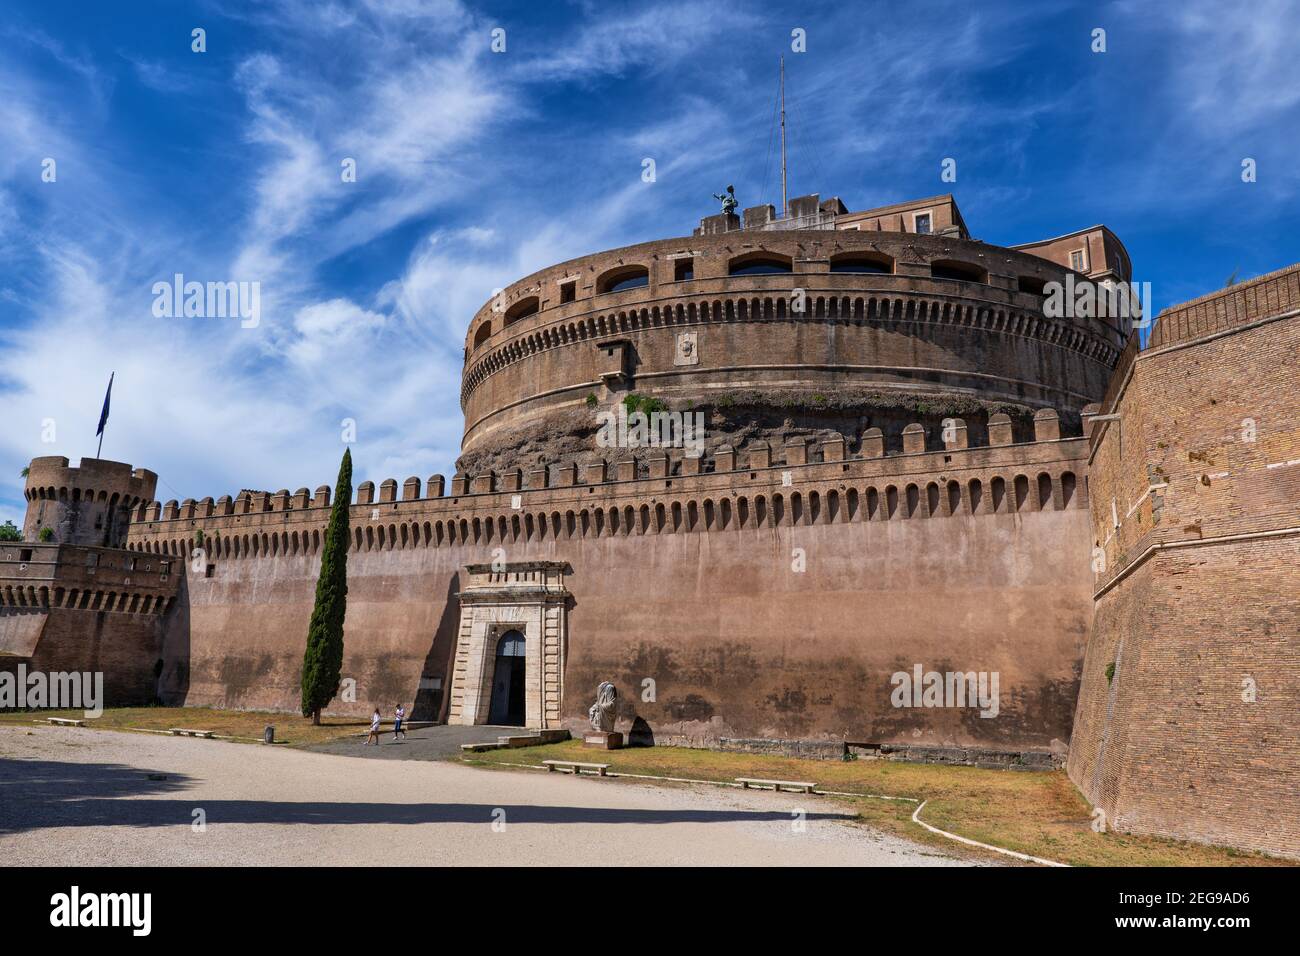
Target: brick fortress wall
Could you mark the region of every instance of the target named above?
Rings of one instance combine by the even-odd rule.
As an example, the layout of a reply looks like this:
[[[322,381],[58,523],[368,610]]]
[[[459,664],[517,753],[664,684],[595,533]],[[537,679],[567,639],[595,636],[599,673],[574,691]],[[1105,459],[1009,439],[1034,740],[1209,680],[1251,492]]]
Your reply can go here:
[[[51,543],[0,543],[0,670],[16,673],[20,663],[30,672],[103,672],[105,697],[113,705],[152,703],[164,656],[164,632],[170,624],[184,624],[182,560],[124,550]]]
[[[627,462],[455,478],[448,496],[440,478],[359,487],[353,507],[344,675],[357,680],[356,702],[336,702],[332,710],[356,714],[414,699],[426,718],[444,715],[464,566],[499,561],[564,561],[572,594],[561,722],[577,728],[600,680],[614,680],[625,702],[624,721],[641,716],[658,739],[709,745],[727,736],[1038,749],[1068,738],[1091,602],[1081,438],[1060,438],[1055,412],[1043,411],[1037,421],[1038,441],[1015,444],[1006,419],[990,423],[991,447],[968,447],[961,427],[941,451],[929,451],[919,426],[890,448],[879,433],[862,436],[863,455],[847,457],[843,440],[774,450],[764,443],[716,458],[652,461],[653,478],[633,479]],[[202,532],[207,568],[188,572],[188,618],[170,629],[163,697],[178,703],[293,710],[330,494],[324,485],[317,490],[146,505],[133,524],[128,547],[147,554],[187,555]],[[1001,713],[986,720],[970,709],[894,709],[889,676],[920,663],[928,670],[1000,672]],[[645,679],[655,682],[655,701],[641,699]]]
[[[1098,550],[1094,588],[1096,605],[1069,758],[1069,775],[1118,829],[1254,848],[1300,857],[1300,474],[1300,419],[1296,357],[1300,347],[1300,265],[1179,306],[1160,315],[1147,350],[1129,347],[1101,411],[1120,419],[1094,422],[1089,474],[1093,543]]]

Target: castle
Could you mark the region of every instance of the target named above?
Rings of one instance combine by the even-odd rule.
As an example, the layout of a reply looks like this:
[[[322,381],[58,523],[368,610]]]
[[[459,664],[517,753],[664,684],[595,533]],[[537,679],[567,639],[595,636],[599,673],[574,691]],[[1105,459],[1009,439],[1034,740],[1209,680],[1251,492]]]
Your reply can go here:
[[[359,484],[352,508],[344,676],[356,690],[330,712],[359,714],[413,700],[416,719],[577,729],[601,680],[620,688],[620,723],[635,741],[790,752],[1067,767],[1071,778],[1116,828],[1300,855],[1300,602],[1296,568],[1300,461],[1294,367],[1300,311],[1300,265],[1162,312],[1144,350],[1122,317],[1045,309],[1051,289],[1074,283],[1112,290],[1133,278],[1124,245],[1103,225],[1011,248],[973,240],[951,195],[851,213],[840,200],[806,196],[779,216],[770,205],[706,217],[690,237],[647,242],[566,261],[515,282],[488,301],[467,327],[461,401],[466,423],[457,475]],[[293,711],[331,487],[157,503],[154,474],[109,461],[36,458],[28,471],[25,543],[0,545],[0,668],[103,670],[111,704],[158,698],[166,703]],[[900,707],[897,675],[995,676],[997,707],[944,700]],[[631,441],[653,419],[703,421],[699,442]],[[622,408],[614,447],[600,426]]]

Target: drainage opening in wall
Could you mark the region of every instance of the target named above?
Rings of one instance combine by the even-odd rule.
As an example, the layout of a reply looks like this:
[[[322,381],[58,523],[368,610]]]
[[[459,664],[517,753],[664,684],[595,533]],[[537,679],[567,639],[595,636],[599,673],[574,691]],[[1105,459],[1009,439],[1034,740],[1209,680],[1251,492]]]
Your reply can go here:
[[[882,743],[854,742],[846,741],[844,745],[844,759],[848,760],[865,759],[879,759],[882,754]]]

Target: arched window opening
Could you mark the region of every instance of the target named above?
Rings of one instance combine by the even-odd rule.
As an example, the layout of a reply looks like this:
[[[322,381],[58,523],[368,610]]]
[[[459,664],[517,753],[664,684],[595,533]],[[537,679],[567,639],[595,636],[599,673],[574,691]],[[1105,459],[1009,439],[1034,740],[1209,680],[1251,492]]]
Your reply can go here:
[[[609,271],[602,275],[597,283],[597,294],[611,293],[624,291],[649,285],[649,274],[646,266],[630,265],[617,268]]]
[[[531,296],[520,300],[509,307],[506,311],[504,316],[503,327],[507,327],[522,319],[535,314],[539,311],[539,300],[537,296]],[[485,323],[486,326],[490,327],[490,323]]]
[[[863,253],[850,253],[837,256],[831,259],[830,268],[830,273],[857,274],[892,274],[894,270],[893,260],[887,256]]]
[[[790,258],[770,253],[758,253],[735,258],[730,261],[728,267],[728,275],[733,276],[743,276],[781,274],[789,274],[793,272],[793,264]]]
[[[937,260],[931,263],[931,276],[937,278],[984,283],[987,282],[987,271],[974,264],[951,260]]]

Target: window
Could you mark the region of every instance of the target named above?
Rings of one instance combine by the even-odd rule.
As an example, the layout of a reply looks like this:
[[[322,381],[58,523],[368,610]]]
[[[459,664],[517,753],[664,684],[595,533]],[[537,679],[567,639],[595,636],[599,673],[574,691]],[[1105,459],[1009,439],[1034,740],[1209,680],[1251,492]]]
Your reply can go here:
[[[537,296],[531,296],[517,302],[508,308],[505,313],[503,327],[507,326],[524,318],[537,313],[539,309],[539,301]]]
[[[987,273],[980,267],[969,263],[950,261],[935,261],[931,263],[931,275],[936,278],[950,279],[977,282],[985,282]]]
[[[215,564],[210,563],[206,565],[205,572],[205,578],[211,578],[214,576],[215,568]]]
[[[829,269],[833,273],[874,274],[893,274],[893,262],[886,257],[861,254],[851,254],[832,258]]]
[[[29,548],[20,549],[20,562],[31,562],[33,555],[33,549]]]
[[[484,321],[475,333],[473,343],[473,348],[476,349],[490,338],[491,330],[491,321]]]
[[[162,577],[166,577],[170,572],[170,561],[161,561],[159,564],[159,572]]]
[[[625,291],[631,289],[648,286],[649,280],[648,270],[643,266],[624,266],[606,273],[601,277],[597,284],[597,293],[600,294]]]
[[[561,283],[560,288],[560,303],[563,304],[575,301],[576,295],[576,280]]]
[[[694,279],[693,258],[689,257],[675,259],[674,268],[674,281],[685,281]]]
[[[642,274],[629,277],[618,281],[611,284],[607,291],[610,292],[618,292],[640,287],[644,287],[648,285],[648,274]]]
[[[769,256],[756,256],[754,257],[744,257],[730,262],[728,272],[729,276],[740,276],[778,274],[789,274],[793,272],[792,261]]]
[[[1036,277],[1022,276],[1018,278],[1018,288],[1020,292],[1041,296],[1045,296],[1045,281]]]
[[[914,213],[914,232],[918,234],[931,234],[931,212]]]
[[[1087,272],[1087,258],[1085,249],[1071,250],[1070,257],[1070,265],[1072,269],[1078,272]]]
[[[86,555],[86,568],[94,568],[98,566],[99,560],[99,554],[91,552]]]

